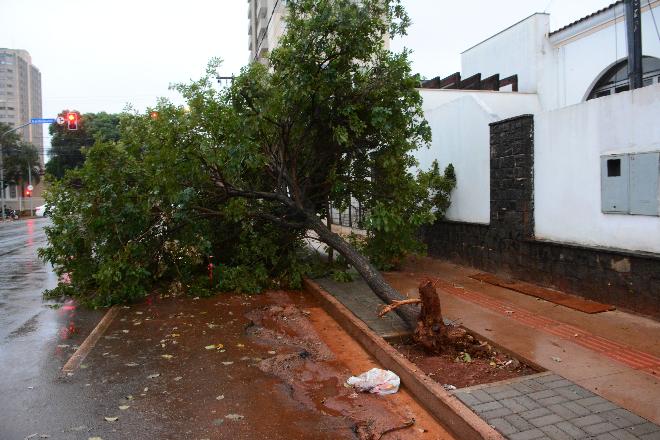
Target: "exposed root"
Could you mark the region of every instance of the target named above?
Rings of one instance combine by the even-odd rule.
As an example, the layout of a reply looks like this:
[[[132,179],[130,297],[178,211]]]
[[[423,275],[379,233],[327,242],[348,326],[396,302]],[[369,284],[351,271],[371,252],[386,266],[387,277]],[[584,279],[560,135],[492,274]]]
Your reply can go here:
[[[422,345],[427,351],[438,353],[449,350],[470,352],[476,354],[482,354],[481,351],[488,351],[489,347],[483,347],[476,344],[473,338],[467,334],[466,330],[460,327],[444,324],[441,305],[439,296],[431,279],[423,279],[419,286],[419,298],[400,300],[384,306],[378,314],[380,317],[404,305],[421,303],[421,309],[413,336],[414,340]]]

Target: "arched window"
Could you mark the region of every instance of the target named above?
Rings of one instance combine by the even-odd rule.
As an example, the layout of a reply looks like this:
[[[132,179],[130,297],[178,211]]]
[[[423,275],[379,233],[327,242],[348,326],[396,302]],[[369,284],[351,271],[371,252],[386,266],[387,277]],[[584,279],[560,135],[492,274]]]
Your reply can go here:
[[[627,59],[624,59],[606,71],[596,83],[589,94],[587,100],[609,95],[629,90],[628,65]],[[649,56],[642,56],[643,87],[660,82],[660,59]]]

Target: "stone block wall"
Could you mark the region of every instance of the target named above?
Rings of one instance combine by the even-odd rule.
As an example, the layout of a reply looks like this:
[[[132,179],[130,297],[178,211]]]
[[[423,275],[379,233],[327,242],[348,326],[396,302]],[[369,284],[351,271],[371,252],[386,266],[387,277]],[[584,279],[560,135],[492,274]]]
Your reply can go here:
[[[423,229],[422,234],[432,256],[446,259],[490,272],[505,274],[524,281],[532,282],[655,317],[660,319],[660,255],[572,245],[534,239],[534,186],[533,175],[534,153],[534,124],[532,115],[523,115],[491,124],[490,196],[491,202],[490,225],[445,221],[440,221]]]

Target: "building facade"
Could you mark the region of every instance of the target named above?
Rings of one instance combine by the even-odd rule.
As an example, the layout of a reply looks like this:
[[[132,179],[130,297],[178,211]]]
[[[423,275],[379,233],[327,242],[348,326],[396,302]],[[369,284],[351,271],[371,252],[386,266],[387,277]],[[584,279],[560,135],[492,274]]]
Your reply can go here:
[[[550,30],[548,14],[532,15],[462,53],[462,72],[426,81],[421,89],[425,115],[432,129],[432,148],[419,151],[418,159],[425,168],[436,158],[442,166],[453,163],[458,182],[445,220],[424,231],[431,253],[485,270],[502,273],[660,317],[660,125],[655,122],[660,111],[660,41],[655,26],[660,19],[660,0],[641,2],[643,88],[628,90],[627,37],[623,0],[560,29]]]
[[[16,127],[29,122],[31,118],[42,118],[42,97],[41,74],[38,68],[32,64],[31,56],[27,51],[19,49],[0,48],[0,121],[12,127]],[[39,168],[44,169],[44,157],[43,126],[39,124],[34,124],[18,130],[23,140],[36,146],[39,152],[40,161]],[[23,188],[11,183],[5,190],[5,200],[8,207],[24,210],[30,205],[23,200]],[[42,186],[38,186],[33,193],[35,197],[31,204],[38,204],[44,203],[39,196]]]
[[[277,45],[279,40],[286,30],[286,0],[248,0],[248,32],[249,40],[248,47],[250,51],[250,61],[257,61],[264,64],[268,64],[268,57],[270,53]],[[386,37],[383,42],[384,46],[388,49],[390,42],[389,37]]]
[[[284,15],[286,8],[286,0],[248,0],[248,19],[249,23],[248,30],[249,39],[250,61],[257,61],[263,63],[267,63],[269,53],[277,44],[285,29]]]

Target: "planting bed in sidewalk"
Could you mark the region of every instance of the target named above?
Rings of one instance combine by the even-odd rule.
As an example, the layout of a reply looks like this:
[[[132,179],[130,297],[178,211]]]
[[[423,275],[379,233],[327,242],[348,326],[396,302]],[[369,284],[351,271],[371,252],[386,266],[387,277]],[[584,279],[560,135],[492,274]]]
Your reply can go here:
[[[460,352],[450,352],[439,355],[433,355],[425,352],[421,346],[410,340],[399,343],[392,343],[393,347],[407,359],[414,364],[425,374],[441,385],[451,385],[460,388],[500,381],[538,373],[538,371],[519,360],[501,352],[496,349],[491,349],[488,353],[478,357],[470,356]]]

